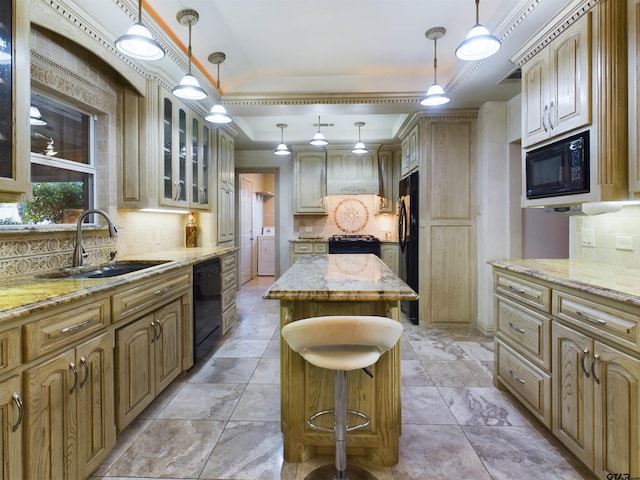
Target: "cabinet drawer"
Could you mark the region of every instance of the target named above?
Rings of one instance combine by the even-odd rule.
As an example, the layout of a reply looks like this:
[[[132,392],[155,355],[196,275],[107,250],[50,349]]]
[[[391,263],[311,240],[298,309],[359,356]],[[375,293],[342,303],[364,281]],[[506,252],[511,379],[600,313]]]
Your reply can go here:
[[[550,339],[551,318],[535,311],[522,306],[514,301],[495,295],[496,302],[497,328],[501,335],[508,338],[517,350],[522,349],[531,355],[531,360],[539,366],[549,370],[551,366]]]
[[[23,325],[23,340],[25,361],[29,361],[42,355],[56,350],[99,330],[107,326],[110,321],[110,313],[109,298],[105,298],[88,302],[80,303],[58,310],[35,322]]]
[[[0,333],[0,375],[2,375],[19,365],[21,360],[21,344],[20,327],[16,327]]]
[[[230,310],[223,311],[222,318],[222,334],[226,333],[236,320],[236,309],[234,305]]]
[[[221,261],[221,270],[222,272],[226,272],[232,270],[236,271],[235,270],[236,266],[236,258],[235,254],[230,254],[232,255],[227,255],[222,258]]]
[[[551,312],[551,288],[510,275],[498,271],[495,275],[495,290],[507,296],[518,300],[526,304],[540,309],[546,312]]]
[[[189,289],[191,285],[190,275],[187,271],[164,277],[155,281],[145,282],[138,284],[134,284],[127,290],[113,295],[112,300],[113,322],[116,322],[132,314],[140,312],[149,307],[158,307],[163,300],[168,299]]]
[[[295,253],[308,254],[312,254],[313,252],[313,244],[311,243],[295,243],[294,246],[294,251]]]
[[[236,287],[224,290],[222,294],[221,307],[223,311],[235,304],[236,294],[235,288]]]
[[[547,374],[533,365],[498,339],[496,343],[495,353],[496,365],[496,373],[499,381],[507,387],[533,414],[549,428],[551,427],[551,377]]]
[[[225,290],[231,288],[235,289],[236,285],[236,272],[237,271],[233,270],[222,274],[222,290]]]
[[[560,291],[554,290],[553,297],[553,314],[559,318],[589,331],[598,336],[603,337],[638,352],[640,344],[638,329],[638,323],[640,316],[640,312],[632,313],[631,309],[625,310],[606,304],[589,300]]]
[[[313,253],[316,254],[326,254],[328,251],[328,244],[326,243],[315,243],[317,244],[313,244]]]

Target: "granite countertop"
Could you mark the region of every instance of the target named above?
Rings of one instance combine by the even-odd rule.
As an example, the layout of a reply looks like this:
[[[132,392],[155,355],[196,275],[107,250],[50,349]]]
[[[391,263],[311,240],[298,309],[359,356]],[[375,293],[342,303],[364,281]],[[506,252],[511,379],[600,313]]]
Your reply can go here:
[[[230,252],[236,251],[238,247],[217,247],[179,248],[120,257],[116,260],[131,261],[161,261],[166,262],[142,270],[114,277],[95,279],[75,279],[62,277],[52,278],[45,277],[40,274],[15,278],[0,278],[0,324],[4,323],[41,310],[91,296],[100,293],[143,279],[152,280],[156,277],[178,269],[208,260]]]
[[[516,273],[524,274],[560,285],[565,286],[625,303],[640,306],[640,270],[622,266],[618,266],[567,259],[506,259],[488,261],[490,265]]]
[[[347,301],[378,301],[417,300],[418,296],[412,289],[392,272],[377,256],[370,254],[304,255],[280,277],[263,296],[267,299],[288,300],[324,300]]]

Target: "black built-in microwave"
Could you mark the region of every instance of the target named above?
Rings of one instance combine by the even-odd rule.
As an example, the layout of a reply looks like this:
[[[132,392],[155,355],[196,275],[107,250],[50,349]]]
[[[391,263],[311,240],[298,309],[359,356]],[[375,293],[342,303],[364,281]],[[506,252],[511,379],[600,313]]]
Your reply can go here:
[[[527,152],[525,157],[526,179],[526,199],[534,199],[568,195],[586,193],[590,192],[589,145],[589,131],[585,131],[539,148]]]

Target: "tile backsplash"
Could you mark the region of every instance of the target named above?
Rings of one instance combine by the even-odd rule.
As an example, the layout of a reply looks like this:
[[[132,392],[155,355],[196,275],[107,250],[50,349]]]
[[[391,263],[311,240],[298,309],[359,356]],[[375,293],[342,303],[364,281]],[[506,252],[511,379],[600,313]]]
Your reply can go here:
[[[571,243],[570,258],[593,262],[630,267],[640,269],[640,205],[626,205],[619,212],[592,216],[571,217]]]

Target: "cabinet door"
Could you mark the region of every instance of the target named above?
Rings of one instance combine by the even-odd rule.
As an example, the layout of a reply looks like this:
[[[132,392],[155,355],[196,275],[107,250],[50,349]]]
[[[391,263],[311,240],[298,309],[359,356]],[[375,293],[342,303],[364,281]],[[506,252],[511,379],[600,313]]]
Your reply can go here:
[[[325,201],[326,191],[326,155],[324,151],[320,152],[316,151],[302,151],[300,152],[295,152],[294,163],[294,214],[326,214]]]
[[[156,395],[166,388],[182,371],[181,340],[181,301],[178,299],[155,311],[154,316],[155,328],[156,332],[153,339],[155,355],[155,391]]]
[[[533,59],[522,67],[522,73],[523,103],[522,108],[523,146],[531,145],[548,137],[549,129],[546,116],[548,112],[546,87],[548,89],[548,52],[544,50],[536,55]]]
[[[387,151],[383,150],[378,153],[379,169],[379,197],[378,213],[387,213],[392,214],[396,213],[396,204],[398,197],[398,185],[400,177],[401,161],[401,151],[397,150],[391,150]]]
[[[591,376],[589,360],[593,353],[593,343],[591,338],[554,321],[552,327],[552,422],[553,432],[588,468],[593,468],[593,441],[594,431],[593,416],[594,412],[593,401],[593,383]]]
[[[235,221],[234,210],[235,183],[234,160],[234,145],[233,138],[219,129],[217,133],[218,183],[218,242],[221,243],[229,242],[234,240]]]
[[[14,376],[0,383],[0,480],[10,480],[23,478],[22,473],[22,436],[23,428],[22,424],[24,407],[22,401],[20,380],[18,376]]]
[[[399,265],[399,248],[398,244],[392,243],[383,243],[381,246],[381,257],[383,261],[394,273],[394,274],[398,275]]]
[[[117,428],[120,432],[148,406],[155,397],[154,382],[155,377],[154,358],[154,341],[156,332],[153,314],[150,314],[116,331],[116,352],[117,366],[116,402]]]
[[[115,444],[114,380],[112,338],[110,333],[105,333],[84,343],[76,348],[76,358],[80,377],[77,389],[78,395],[78,411],[77,415],[78,441],[78,477],[82,479],[87,478],[100,464],[108,454]]]
[[[77,456],[76,432],[76,392],[79,383],[78,372],[75,362],[75,351],[71,349],[42,364],[25,371],[24,377],[26,393],[25,398],[25,451],[24,457],[29,460],[24,464],[25,480],[72,480],[77,478],[76,460]]]
[[[163,123],[162,127],[163,157],[163,166],[159,200],[161,204],[172,206],[187,206],[187,185],[187,155],[190,151],[191,139],[188,135],[189,128],[187,110],[173,98],[165,95],[162,100]]]
[[[640,476],[640,361],[606,345],[596,342],[595,351],[599,358],[594,364],[592,372],[595,392],[594,406],[595,410],[595,473],[600,478],[610,478],[610,474],[628,473],[633,478]]]

